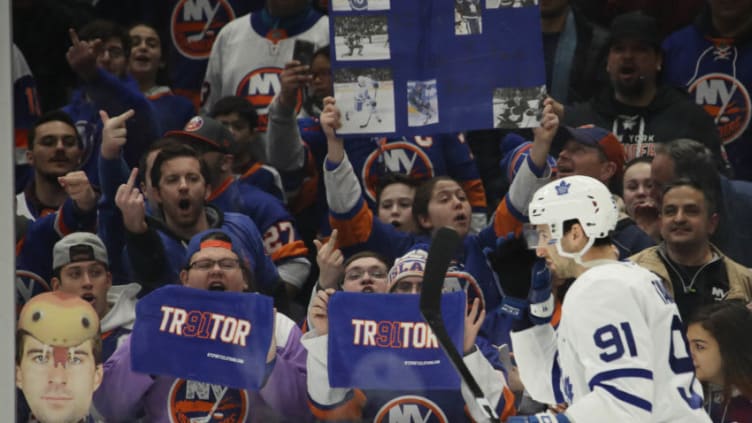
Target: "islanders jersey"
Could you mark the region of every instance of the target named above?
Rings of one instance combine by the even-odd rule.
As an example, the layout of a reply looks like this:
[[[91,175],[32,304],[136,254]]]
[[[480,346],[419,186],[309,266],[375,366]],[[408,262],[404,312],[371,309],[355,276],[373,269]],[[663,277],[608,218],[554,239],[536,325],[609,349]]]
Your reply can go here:
[[[155,110],[157,119],[163,132],[174,130],[182,130],[187,122],[197,114],[192,102],[188,98],[174,94],[168,86],[157,86],[145,93],[144,94],[151,103]]]
[[[473,155],[462,134],[439,134],[431,136],[423,136],[391,138],[376,137],[366,138],[349,138],[345,140],[345,150],[363,189],[364,197],[371,210],[376,210],[376,187],[381,177],[388,173],[400,173],[409,175],[420,182],[438,176],[450,176],[460,184],[468,197],[473,213],[473,230],[477,231],[486,225],[486,194]],[[308,119],[299,119],[299,128],[302,137],[314,157],[318,162],[317,168],[321,170],[326,154],[326,140],[318,123]],[[323,178],[320,187],[323,194]]]
[[[201,86],[212,47],[222,27],[238,17],[247,14],[253,10],[263,7],[263,1],[231,0],[170,0],[169,9],[161,19],[164,23],[169,19],[169,35],[162,38],[170,41],[168,59],[169,78],[173,89],[177,94],[185,96],[191,100],[195,108],[199,107]]]
[[[265,9],[236,19],[225,26],[217,38],[212,48],[202,89],[202,111],[208,112],[219,99],[225,96],[234,95],[244,97],[256,107],[259,117],[258,131],[265,131],[267,123],[267,109],[273,98],[280,90],[279,76],[285,64],[292,59],[295,40],[300,39],[313,42],[316,48],[329,44],[329,18],[310,8],[299,15],[291,18],[280,19],[271,17]],[[295,112],[300,110],[303,99],[299,99]]]
[[[241,175],[238,176],[238,180],[256,187],[272,195],[284,203],[286,202],[285,192],[282,183],[281,177],[278,171],[273,167],[259,162],[255,162]]]
[[[68,234],[78,231],[93,231],[96,225],[97,216],[96,209],[86,213],[77,213],[72,200],[68,198],[58,210],[28,222],[28,226],[25,233],[16,244],[16,275],[15,279],[16,301],[18,309],[32,297],[40,293],[50,291],[50,281],[53,275],[53,250],[55,243]]]
[[[209,202],[224,212],[233,212],[242,214],[251,218],[262,235],[264,250],[275,264],[283,280],[299,287],[303,285],[308,275],[309,263],[306,257],[308,251],[298,232],[293,219],[280,201],[269,194],[253,186],[230,177],[210,195]],[[292,274],[285,271],[291,259],[297,261],[304,265],[305,269],[297,269],[297,274]],[[301,270],[305,270],[305,274],[301,274]]]
[[[551,325],[539,325],[512,334],[512,340],[521,378],[527,390],[535,400],[546,403],[568,403],[567,416],[579,423],[611,421],[668,422],[711,422],[703,409],[702,389],[694,374],[694,367],[677,307],[657,276],[632,263],[612,261],[591,268],[580,275],[569,290],[564,301],[560,323],[556,332]]]
[[[215,222],[210,224],[211,228],[217,228],[232,234],[242,241],[241,247],[251,261],[251,266],[260,291],[273,292],[277,285],[279,277],[277,269],[265,251],[262,238],[255,223],[246,215],[238,213],[226,212],[221,212],[210,206],[206,207],[216,212],[222,216]],[[179,239],[157,227],[157,232],[162,242],[166,263],[165,268],[154,271],[160,273],[162,284],[179,283],[179,273],[184,268],[186,260],[185,254],[188,240]],[[130,260],[124,260],[127,274],[136,275]]]
[[[686,89],[694,101],[708,112],[714,120],[730,162],[734,169],[734,176],[739,179],[752,180],[752,169],[749,165],[752,161],[752,126],[750,122],[752,114],[752,103],[749,92],[752,88],[752,39],[748,36],[742,40],[709,36],[710,29],[702,30],[696,25],[691,25],[670,35],[663,43],[664,57],[664,66],[663,75],[666,82]],[[705,28],[709,27],[709,23],[702,23]]]
[[[338,245],[346,255],[365,250],[376,251],[392,261],[407,252],[417,243],[431,243],[425,236],[415,235],[402,232],[378,219],[364,201],[358,182],[347,157],[334,169],[325,168],[324,178],[328,187],[338,187],[327,191],[327,202],[330,208],[329,218],[332,229],[338,229]],[[504,236],[510,232],[520,232],[522,224],[508,208],[505,200],[498,205],[493,223],[488,225],[476,235],[470,234],[463,239],[463,248],[455,258],[455,266],[467,274],[468,286],[479,286],[480,297],[489,313],[500,305],[503,295],[497,277],[490,267],[484,252],[486,248],[495,248],[497,237]],[[496,341],[487,333],[482,334],[492,342]]]
[[[35,81],[28,65],[22,53],[15,44],[12,44],[12,61],[13,99],[14,133],[15,146],[14,159],[16,166],[16,192],[20,192],[27,184],[31,177],[32,172],[27,162],[26,153],[28,146],[28,131],[41,113]]]

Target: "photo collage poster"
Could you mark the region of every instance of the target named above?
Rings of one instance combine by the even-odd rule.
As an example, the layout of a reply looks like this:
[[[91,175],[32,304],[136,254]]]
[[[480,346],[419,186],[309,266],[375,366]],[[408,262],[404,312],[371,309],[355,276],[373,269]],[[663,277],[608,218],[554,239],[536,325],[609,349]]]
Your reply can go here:
[[[330,39],[335,98],[342,113],[342,128],[337,131],[341,135],[391,135],[410,136],[492,128],[525,128],[537,126],[545,94],[545,68],[542,53],[542,37],[537,0],[470,0],[403,2],[392,0],[332,0],[330,12]]]

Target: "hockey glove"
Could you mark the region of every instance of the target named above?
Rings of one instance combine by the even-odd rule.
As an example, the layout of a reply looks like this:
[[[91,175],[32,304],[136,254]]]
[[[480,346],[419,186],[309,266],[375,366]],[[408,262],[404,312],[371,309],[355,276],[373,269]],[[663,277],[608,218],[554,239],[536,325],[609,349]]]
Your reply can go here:
[[[529,303],[529,315],[531,322],[537,325],[550,323],[554,310],[555,303],[552,293],[552,288],[551,275],[549,270],[546,266],[545,260],[539,259],[534,264],[532,270],[530,289],[528,297]]]
[[[516,416],[510,417],[507,421],[507,423],[571,423],[571,421],[567,418],[565,414],[559,414],[539,413],[539,414],[528,416]]]
[[[502,304],[499,311],[503,315],[510,316],[515,319],[522,319],[528,312],[528,297],[530,289],[530,272],[535,259],[535,253],[528,248],[524,238],[515,236],[513,232],[504,237],[497,239],[495,250],[487,252],[488,259],[499,279],[503,294]]]

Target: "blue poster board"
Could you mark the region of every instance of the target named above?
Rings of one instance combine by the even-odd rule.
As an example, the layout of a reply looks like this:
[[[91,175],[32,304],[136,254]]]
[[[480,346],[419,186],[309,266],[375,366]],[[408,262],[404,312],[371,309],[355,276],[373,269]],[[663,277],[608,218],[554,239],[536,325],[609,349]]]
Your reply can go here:
[[[537,0],[432,0],[410,1],[384,0],[333,0],[331,6],[330,36],[335,97],[343,116],[343,126],[337,133],[344,135],[352,134],[412,136],[429,133],[444,133],[496,127],[536,127],[542,98],[545,93],[545,68],[542,53],[542,37]]]
[[[257,390],[261,388],[267,375],[266,358],[274,328],[273,300],[269,297],[254,293],[216,292],[174,285],[168,285],[155,290],[138,301],[136,308],[136,319],[131,338],[132,368],[137,372],[163,375],[243,389]]]
[[[329,300],[328,374],[331,387],[353,387],[363,389],[400,390],[457,389],[460,385],[459,376],[430,328],[420,313],[419,306],[420,295],[372,294],[337,292]],[[461,351],[463,343],[466,298],[464,292],[453,292],[442,295],[442,316],[448,333],[456,348]]]

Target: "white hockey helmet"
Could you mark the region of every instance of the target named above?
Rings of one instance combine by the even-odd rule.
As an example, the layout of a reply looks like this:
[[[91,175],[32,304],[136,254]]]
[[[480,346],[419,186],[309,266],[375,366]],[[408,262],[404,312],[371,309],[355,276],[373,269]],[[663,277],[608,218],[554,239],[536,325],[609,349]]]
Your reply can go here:
[[[357,78],[357,84],[362,87],[367,85],[368,79],[367,77],[363,75],[359,75]]]
[[[616,228],[618,217],[618,211],[612,195],[604,184],[594,178],[582,175],[575,175],[552,181],[540,188],[534,195],[529,205],[529,215],[530,223],[535,225],[546,224],[550,226],[552,237],[551,242],[555,242],[557,250],[560,256],[572,258],[581,264],[581,256],[590,249],[596,239],[605,237]],[[581,251],[573,253],[563,252],[561,245],[561,238],[564,234],[564,222],[577,219],[582,227],[588,241]]]

